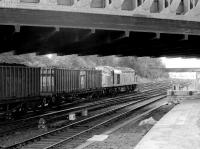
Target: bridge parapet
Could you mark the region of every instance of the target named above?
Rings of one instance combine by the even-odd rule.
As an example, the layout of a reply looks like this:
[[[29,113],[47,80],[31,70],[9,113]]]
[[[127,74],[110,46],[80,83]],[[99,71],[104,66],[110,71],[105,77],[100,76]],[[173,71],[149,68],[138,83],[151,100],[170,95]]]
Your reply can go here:
[[[89,13],[111,14],[116,15],[126,15],[130,16],[139,15],[145,15],[146,17],[175,19],[184,20],[199,21],[200,9],[200,0],[0,0],[0,8],[8,8],[31,9],[48,10],[59,11],[65,11]]]

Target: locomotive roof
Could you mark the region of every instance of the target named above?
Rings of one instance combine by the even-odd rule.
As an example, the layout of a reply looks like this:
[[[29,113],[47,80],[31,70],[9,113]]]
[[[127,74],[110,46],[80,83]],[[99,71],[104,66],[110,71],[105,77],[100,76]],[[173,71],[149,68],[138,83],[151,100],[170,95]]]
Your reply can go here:
[[[135,70],[131,68],[125,67],[118,67],[104,66],[98,66],[94,68],[99,69],[101,69],[107,71],[113,71],[117,73],[121,73],[120,72],[122,73],[135,72]]]
[[[117,69],[123,71],[127,71],[134,72],[135,70],[131,68],[125,67],[114,67],[114,69]]]

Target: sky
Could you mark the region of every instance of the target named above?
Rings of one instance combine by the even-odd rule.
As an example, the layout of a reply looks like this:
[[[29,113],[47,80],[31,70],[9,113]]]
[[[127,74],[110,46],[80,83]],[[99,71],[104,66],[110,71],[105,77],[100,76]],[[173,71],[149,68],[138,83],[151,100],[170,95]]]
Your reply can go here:
[[[192,58],[185,59],[183,58],[168,58],[162,57],[161,59],[164,64],[165,64],[166,68],[200,68],[200,59]],[[187,79],[195,79],[196,75],[196,73],[194,72],[183,72],[181,73],[169,73],[170,77],[174,78]]]
[[[161,59],[164,64],[165,64],[166,68],[200,68],[200,59],[192,58],[185,59],[183,58],[170,58],[162,57]]]

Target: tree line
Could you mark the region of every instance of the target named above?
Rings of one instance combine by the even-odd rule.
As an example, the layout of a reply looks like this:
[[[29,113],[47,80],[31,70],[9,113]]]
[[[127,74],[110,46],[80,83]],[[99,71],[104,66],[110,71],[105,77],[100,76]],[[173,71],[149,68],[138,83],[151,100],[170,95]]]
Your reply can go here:
[[[95,55],[91,56],[80,56],[74,55],[62,56],[58,56],[55,54],[47,56],[48,55],[37,55],[34,53],[19,55],[15,55],[10,52],[6,53],[0,54],[0,62],[3,63],[15,63],[22,64],[33,67],[55,67],[76,68],[93,68],[96,66],[102,65],[118,67],[126,67],[133,68],[140,77],[152,79],[163,78],[169,78],[168,73],[163,72],[161,69],[157,70],[158,69],[151,69],[156,67],[160,68],[164,68],[166,66],[164,66],[159,58],[141,57],[136,57],[132,56],[126,57],[111,56],[101,57]]]

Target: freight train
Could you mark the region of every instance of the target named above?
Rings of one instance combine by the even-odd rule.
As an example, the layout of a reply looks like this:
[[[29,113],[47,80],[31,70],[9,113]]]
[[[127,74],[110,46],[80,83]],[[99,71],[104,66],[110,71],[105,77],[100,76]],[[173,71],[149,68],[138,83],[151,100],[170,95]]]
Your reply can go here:
[[[76,69],[54,68],[38,68],[23,66],[5,65],[1,65],[0,68],[0,118],[5,116],[9,117],[15,113],[23,113],[29,111],[37,111],[46,107],[50,107],[64,103],[84,98],[91,99],[95,99],[104,96],[114,95],[123,92],[130,92],[135,90],[137,82],[135,71],[133,69],[121,67],[117,67],[115,68],[107,66],[99,66],[93,69]]]

